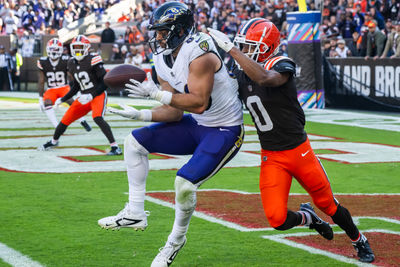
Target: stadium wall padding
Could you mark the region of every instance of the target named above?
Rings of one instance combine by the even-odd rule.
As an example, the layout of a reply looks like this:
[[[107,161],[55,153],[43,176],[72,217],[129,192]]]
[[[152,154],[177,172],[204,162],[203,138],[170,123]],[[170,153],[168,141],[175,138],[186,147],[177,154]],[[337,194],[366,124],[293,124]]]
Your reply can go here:
[[[319,27],[321,18],[321,13],[318,11],[314,11],[310,12],[288,12],[287,16],[288,28],[288,54],[296,63],[297,67],[296,72],[296,79],[299,101],[303,108],[324,108],[325,104],[324,97],[324,93],[322,81],[321,60],[321,51]]]

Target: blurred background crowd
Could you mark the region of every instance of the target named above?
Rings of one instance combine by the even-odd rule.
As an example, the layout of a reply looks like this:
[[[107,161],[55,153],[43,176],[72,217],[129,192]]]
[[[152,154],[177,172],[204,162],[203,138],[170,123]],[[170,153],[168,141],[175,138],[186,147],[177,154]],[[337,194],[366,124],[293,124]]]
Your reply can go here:
[[[100,22],[102,27],[99,39],[100,43],[113,43],[111,60],[135,64],[140,66],[144,62],[151,63],[151,54],[147,43],[152,34],[147,29],[152,11],[164,1],[156,0],[145,0],[136,4],[136,8],[131,8],[112,21],[102,18],[104,11],[120,1],[116,0],[0,0],[0,35],[10,35],[11,47],[10,51],[12,56],[18,52],[24,57],[29,57],[43,50],[38,48],[39,36],[45,34],[57,34],[58,30],[90,14],[96,14],[96,21]],[[322,17],[320,29],[323,54],[328,57],[360,57],[371,58],[400,57],[400,0],[307,0],[307,11],[317,10],[322,12]],[[287,27],[286,16],[287,12],[298,11],[298,4],[296,0],[185,0],[186,4],[194,11],[197,30],[205,32],[207,27],[218,29],[233,38],[242,22],[251,18],[258,17],[266,18],[273,22],[281,32],[281,55],[287,55]],[[124,25],[122,30],[117,30],[117,25]]]

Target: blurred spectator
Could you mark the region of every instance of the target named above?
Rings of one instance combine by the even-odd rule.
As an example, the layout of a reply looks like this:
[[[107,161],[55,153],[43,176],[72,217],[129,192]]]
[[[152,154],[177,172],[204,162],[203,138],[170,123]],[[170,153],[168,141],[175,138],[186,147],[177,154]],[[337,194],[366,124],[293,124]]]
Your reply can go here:
[[[10,57],[11,55],[12,65],[13,65],[11,74],[14,90],[20,91],[21,88],[20,83],[20,69],[23,64],[23,60],[22,56],[18,53],[18,49],[16,48],[12,50],[11,49]]]
[[[357,25],[356,24],[354,20],[353,22],[353,17],[351,13],[349,12],[345,13],[347,14],[342,14],[343,20],[340,22],[339,23],[338,27],[343,38],[352,38],[352,35],[356,30]]]
[[[383,17],[379,11],[374,7],[371,7],[369,11],[370,11],[373,20],[374,19],[377,23],[377,25],[380,30],[383,30],[385,27],[385,22]],[[378,2],[380,1],[375,1],[375,3]]]
[[[132,30],[130,26],[127,26],[127,27],[125,31],[124,39],[125,43],[129,43],[129,39],[134,37],[131,37],[132,34],[133,36]]]
[[[279,55],[288,57],[287,46],[288,46],[287,41],[282,41],[282,42],[279,48]]]
[[[35,40],[35,39],[34,35],[30,35],[28,31],[26,31],[25,30],[24,35],[21,39],[22,46],[21,49],[22,50],[21,53],[23,57],[32,57],[34,52]]]
[[[337,54],[336,57],[343,58],[348,58],[346,57],[351,56],[351,52],[347,46],[346,47],[346,43],[344,39],[339,39],[337,42],[337,46],[335,50]]]
[[[386,43],[385,48],[381,57],[382,58],[384,58],[388,56],[391,58],[395,58],[395,57],[399,58],[400,56],[400,24],[399,22],[396,26],[395,24],[395,30],[394,30],[388,35]]]
[[[119,46],[118,44],[114,44],[112,48],[112,50],[111,61],[118,60],[122,59],[120,51]]]
[[[327,57],[331,57],[330,56],[331,45],[330,40],[325,39],[323,42],[323,56]]]
[[[359,32],[360,32],[361,28],[365,21],[363,13],[361,11],[361,6],[360,4],[356,4],[356,10],[353,17],[353,20],[356,25],[356,31]]]
[[[360,45],[362,37],[361,36],[356,30],[352,35],[352,40],[348,46],[352,56],[355,57],[357,57],[361,55],[360,50]]]
[[[372,21],[368,24],[368,28],[369,32],[367,36],[367,46],[366,57],[364,58],[368,59],[370,57],[374,57],[374,59],[382,55],[384,48],[386,37],[382,32],[376,29],[376,24]]]
[[[125,43],[124,36],[123,35],[119,35],[118,39],[115,41],[116,43],[120,44],[124,44]]]
[[[124,61],[125,60],[128,54],[128,50],[126,45],[122,45],[120,49],[121,53],[121,57]]]
[[[143,36],[139,30],[138,29],[136,25],[132,26],[132,31],[130,35],[129,36],[128,43],[131,44],[138,45],[142,44],[144,40]]]
[[[120,18],[118,18],[117,22],[122,23],[122,22],[126,22],[130,20],[129,16],[128,16],[124,13],[123,12]]]
[[[11,58],[9,54],[5,52],[5,47],[2,45],[0,45],[0,91],[3,90],[12,90],[12,84],[10,84],[11,77],[12,63]]]
[[[130,51],[130,52],[125,60],[125,64],[131,64],[136,66],[140,68],[141,68],[142,62],[143,62],[143,58],[141,54],[137,52],[139,51],[138,50],[135,46],[131,46]]]
[[[115,34],[114,30],[110,28],[110,22],[107,21],[105,24],[105,28],[102,33],[101,36],[101,42],[104,43],[114,43],[115,41]]]

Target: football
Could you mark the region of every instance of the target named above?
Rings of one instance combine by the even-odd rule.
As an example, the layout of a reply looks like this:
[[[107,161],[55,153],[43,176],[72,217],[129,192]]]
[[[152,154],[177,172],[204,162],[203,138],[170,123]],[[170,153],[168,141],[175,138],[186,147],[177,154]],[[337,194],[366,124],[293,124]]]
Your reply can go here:
[[[130,79],[133,79],[137,81],[142,82],[146,79],[146,72],[140,68],[137,67],[133,65],[127,64],[122,64],[108,71],[104,77],[104,81],[107,86],[114,90],[120,90],[124,88],[126,83],[128,83]]]

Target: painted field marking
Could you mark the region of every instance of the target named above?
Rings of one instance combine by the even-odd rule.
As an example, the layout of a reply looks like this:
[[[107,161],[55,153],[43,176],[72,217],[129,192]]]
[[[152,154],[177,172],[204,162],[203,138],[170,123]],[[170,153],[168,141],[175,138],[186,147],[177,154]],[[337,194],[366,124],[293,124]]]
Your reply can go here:
[[[27,256],[22,254],[19,252],[15,250],[0,242],[0,258],[5,262],[15,267],[41,267],[45,266],[43,265],[38,262],[33,260]]]
[[[267,235],[262,236],[262,238],[267,239],[283,244],[296,248],[304,250],[310,253],[315,254],[323,255],[336,260],[357,265],[358,266],[376,266],[373,264],[363,263],[355,259],[353,259],[340,255],[316,248],[302,244],[286,239],[288,237],[299,237],[303,236],[320,235],[317,233],[288,233],[290,234]],[[387,230],[383,229],[371,229],[367,230],[363,230],[362,233],[375,232],[391,234],[400,235],[400,232]],[[342,231],[340,232],[335,232],[335,234],[346,234]]]
[[[203,219],[210,222],[219,224],[229,228],[243,232],[248,232],[271,231],[276,229],[271,227],[261,228],[256,228],[246,227],[233,222],[230,222],[223,219],[217,218],[213,216],[208,215],[202,212],[194,211],[193,216]],[[396,224],[400,224],[400,220],[393,219],[377,216],[353,216],[354,223],[359,226],[360,222],[360,219],[370,219],[382,221]],[[146,195],[145,199],[153,203],[169,208],[174,209],[174,205],[173,203],[156,198]],[[243,191],[236,190],[220,189],[199,189],[198,191],[202,192],[213,191],[218,191],[231,192],[241,194],[260,194],[258,193],[251,193]],[[375,196],[380,195],[400,195],[399,193],[389,194],[376,194],[378,193],[371,194],[367,194],[357,193],[353,194],[349,193],[338,193],[337,195],[367,195],[365,196],[371,195]],[[161,191],[150,191],[146,193],[168,193],[175,192],[172,190],[163,190]],[[290,196],[308,196],[308,194],[302,193],[298,193],[292,194],[291,192]],[[299,229],[303,228],[308,230],[308,228],[304,226],[299,226],[292,229]],[[337,226],[336,224],[332,224],[333,226]]]

